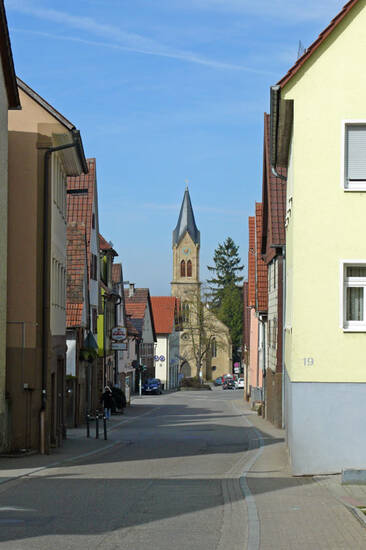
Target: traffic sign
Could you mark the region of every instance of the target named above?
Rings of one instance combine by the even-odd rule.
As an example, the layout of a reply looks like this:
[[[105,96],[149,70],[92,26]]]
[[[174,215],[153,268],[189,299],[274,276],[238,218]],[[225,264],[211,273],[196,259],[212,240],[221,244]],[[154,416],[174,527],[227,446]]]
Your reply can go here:
[[[111,347],[112,350],[115,351],[126,351],[127,349],[127,343],[119,342],[112,342]]]

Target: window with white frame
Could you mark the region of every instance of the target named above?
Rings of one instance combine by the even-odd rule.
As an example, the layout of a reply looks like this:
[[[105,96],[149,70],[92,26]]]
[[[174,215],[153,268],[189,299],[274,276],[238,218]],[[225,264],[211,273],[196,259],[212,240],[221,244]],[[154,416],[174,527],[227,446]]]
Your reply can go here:
[[[344,188],[350,190],[366,190],[366,123],[345,123],[345,141],[344,145],[345,149],[344,162]]]
[[[366,287],[366,261],[365,264],[344,264],[344,270],[343,314],[343,325],[345,329],[366,330],[366,312],[365,307],[366,303],[365,299],[366,299],[365,291]]]

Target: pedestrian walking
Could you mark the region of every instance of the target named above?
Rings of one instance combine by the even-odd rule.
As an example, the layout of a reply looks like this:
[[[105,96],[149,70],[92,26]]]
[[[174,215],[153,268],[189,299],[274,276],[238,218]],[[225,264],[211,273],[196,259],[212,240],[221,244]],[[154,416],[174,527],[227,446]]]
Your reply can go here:
[[[110,420],[111,415],[111,411],[113,407],[114,404],[113,399],[112,392],[109,386],[104,387],[104,393],[102,394],[101,401],[102,405],[103,403],[105,417]]]

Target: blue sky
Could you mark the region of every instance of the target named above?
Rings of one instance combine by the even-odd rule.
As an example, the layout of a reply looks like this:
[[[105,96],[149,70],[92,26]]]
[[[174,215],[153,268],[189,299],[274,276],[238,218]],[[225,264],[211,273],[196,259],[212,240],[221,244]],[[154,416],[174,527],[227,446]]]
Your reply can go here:
[[[338,12],[346,0],[256,0],[9,0],[5,0],[16,71],[21,78],[68,118],[81,130],[86,155],[97,159],[100,229],[105,238],[112,241],[123,264],[124,277],[140,287],[149,287],[152,295],[169,295],[172,270],[171,241],[187,179],[198,227],[201,232],[201,281],[207,277],[206,265],[211,264],[215,247],[229,235],[239,245],[243,263],[247,264],[247,218],[254,213],[254,202],[261,200],[263,113],[269,109],[269,90],[296,60],[299,40],[307,47]]]

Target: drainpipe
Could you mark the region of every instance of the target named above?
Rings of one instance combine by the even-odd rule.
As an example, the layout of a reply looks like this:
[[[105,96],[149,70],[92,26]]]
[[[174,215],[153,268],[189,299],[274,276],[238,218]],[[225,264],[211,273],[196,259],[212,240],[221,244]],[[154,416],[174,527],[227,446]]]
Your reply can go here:
[[[73,142],[59,146],[46,148],[44,159],[44,190],[43,213],[43,288],[42,297],[43,301],[42,314],[42,383],[41,398],[40,421],[40,450],[41,454],[45,454],[46,450],[46,434],[45,423],[47,392],[47,377],[48,355],[49,349],[48,334],[50,314],[50,284],[49,275],[50,253],[50,247],[51,243],[49,226],[51,218],[50,207],[50,184],[49,163],[52,153],[79,146],[77,139],[79,135],[79,131],[73,131]]]
[[[286,428],[285,423],[285,402],[286,398],[285,389],[285,338],[286,316],[286,249],[285,244],[282,248],[283,265],[282,268],[283,281],[282,290],[283,297],[282,304],[283,311],[282,312],[283,323],[282,332],[282,429]]]
[[[271,87],[270,92],[270,157],[271,171],[273,175],[283,181],[286,181],[286,177],[278,173],[276,168],[277,162],[277,141],[279,118],[279,111],[281,91],[281,87],[278,85]]]
[[[280,244],[273,244],[270,248],[281,249],[282,261],[282,355],[281,359],[282,373],[282,429],[285,428],[285,363],[285,337],[286,315],[286,245]]]

